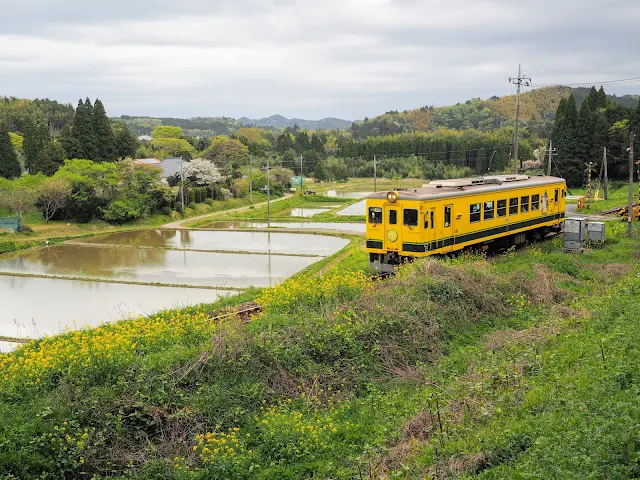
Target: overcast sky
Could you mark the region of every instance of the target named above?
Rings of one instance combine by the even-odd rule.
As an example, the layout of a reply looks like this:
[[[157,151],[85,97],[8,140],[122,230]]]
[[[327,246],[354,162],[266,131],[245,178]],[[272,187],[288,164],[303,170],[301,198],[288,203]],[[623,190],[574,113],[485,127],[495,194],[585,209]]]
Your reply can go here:
[[[277,113],[310,119],[332,116],[353,120],[394,110],[458,103],[470,98],[512,93],[507,77],[516,75],[518,62],[535,83],[587,82],[640,76],[640,0],[327,0],[113,0],[102,2],[79,0],[0,0],[0,95],[50,98],[76,104],[79,97],[102,98],[110,115],[263,117]],[[606,87],[608,93],[640,93],[640,83]]]

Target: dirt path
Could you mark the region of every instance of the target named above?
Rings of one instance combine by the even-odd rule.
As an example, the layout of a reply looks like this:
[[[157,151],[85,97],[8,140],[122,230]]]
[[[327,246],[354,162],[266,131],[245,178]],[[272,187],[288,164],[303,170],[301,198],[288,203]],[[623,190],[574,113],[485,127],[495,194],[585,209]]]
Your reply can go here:
[[[208,214],[192,217],[169,223],[162,225],[161,228],[172,229],[177,229],[190,228],[184,226],[185,223],[205,219],[219,215],[235,212],[247,210],[250,208],[250,204],[246,206],[227,210],[222,210],[217,212],[213,212]],[[292,197],[292,194],[287,194],[284,196],[270,201],[273,203],[287,199]],[[252,205],[256,208],[267,204],[267,201]]]

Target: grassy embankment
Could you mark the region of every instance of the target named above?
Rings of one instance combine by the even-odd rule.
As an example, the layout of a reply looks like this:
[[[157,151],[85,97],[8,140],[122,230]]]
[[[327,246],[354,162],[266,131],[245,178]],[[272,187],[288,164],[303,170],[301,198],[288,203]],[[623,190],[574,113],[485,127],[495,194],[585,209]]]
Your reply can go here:
[[[254,290],[214,305],[175,311],[36,341],[0,359],[0,473],[8,478],[33,478],[40,475],[58,478],[275,479],[290,478],[494,478],[631,478],[640,474],[639,451],[640,343],[638,265],[640,241],[623,237],[624,226],[609,223],[609,244],[580,256],[562,255],[560,238],[496,258],[469,257],[415,262],[390,281],[376,282],[365,276],[366,254],[352,245],[342,264],[323,263],[324,277],[299,275],[272,289]],[[216,324],[207,320],[210,310],[255,298],[264,312],[248,322],[232,317]]]
[[[326,222],[343,222],[364,221],[366,216],[340,216],[335,213],[350,204],[361,200],[330,197],[320,195],[302,195],[297,194],[290,198],[276,202],[271,204],[270,213],[272,222],[283,222],[290,221],[297,222],[304,221],[315,222],[319,221]],[[213,223],[223,221],[244,221],[267,222],[267,204],[256,208],[216,215],[215,219],[206,219],[189,222],[185,226],[205,228]],[[341,205],[331,210],[309,217],[292,216],[292,208],[323,208],[323,205]]]
[[[248,198],[233,198],[235,199],[214,201],[211,205],[204,203],[196,204],[196,209],[186,208],[184,216],[178,214],[170,215],[154,214],[144,219],[119,225],[110,224],[100,220],[95,220],[88,223],[80,223],[64,221],[52,221],[48,223],[44,222],[39,212],[35,211],[28,212],[23,219],[23,224],[28,226],[34,231],[21,233],[11,233],[4,231],[0,231],[0,254],[4,253],[42,245],[47,241],[51,244],[59,243],[69,239],[105,233],[111,233],[119,231],[156,227],[173,221],[241,207],[248,206],[249,202]],[[262,201],[266,198],[261,194],[257,194],[254,198],[255,204]],[[0,216],[13,216],[9,212],[0,211]]]

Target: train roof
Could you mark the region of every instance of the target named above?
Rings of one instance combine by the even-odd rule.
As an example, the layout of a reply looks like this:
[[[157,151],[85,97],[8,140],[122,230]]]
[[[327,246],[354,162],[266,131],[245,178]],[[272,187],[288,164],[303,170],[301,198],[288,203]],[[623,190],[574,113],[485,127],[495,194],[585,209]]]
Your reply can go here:
[[[435,180],[419,188],[405,189],[396,189],[399,200],[415,200],[422,201],[494,192],[531,187],[565,183],[563,178],[548,176],[504,175],[494,175],[492,176],[476,177],[442,180]],[[388,191],[384,191],[368,195],[366,199],[385,199]]]

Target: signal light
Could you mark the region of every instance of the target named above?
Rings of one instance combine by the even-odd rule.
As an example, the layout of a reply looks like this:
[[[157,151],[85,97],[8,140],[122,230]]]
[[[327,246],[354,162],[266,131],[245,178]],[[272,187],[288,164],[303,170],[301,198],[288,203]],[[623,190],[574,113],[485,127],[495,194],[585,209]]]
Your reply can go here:
[[[387,193],[387,201],[391,202],[389,203],[394,203],[396,202],[398,198],[398,194],[397,193],[392,191]]]

